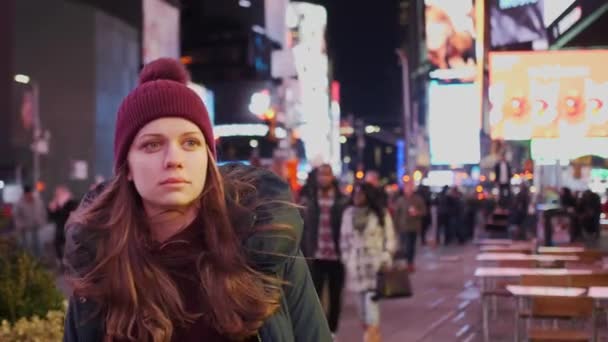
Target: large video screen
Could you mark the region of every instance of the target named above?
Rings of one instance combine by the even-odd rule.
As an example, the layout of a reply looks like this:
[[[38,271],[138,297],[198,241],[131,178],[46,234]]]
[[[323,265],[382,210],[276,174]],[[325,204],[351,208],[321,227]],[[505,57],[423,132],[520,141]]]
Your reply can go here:
[[[546,42],[552,32],[548,28],[577,0],[490,0],[490,20],[491,42],[492,47],[498,47],[530,42],[542,41]]]
[[[431,165],[454,165],[477,164],[480,160],[480,139],[481,119],[479,105],[479,93],[476,86],[472,83],[462,84],[441,84],[432,81],[429,87],[429,102],[428,109],[429,119],[428,123],[431,160]]]
[[[428,58],[434,69],[430,74],[432,78],[441,79],[455,79],[469,82],[475,80],[476,72],[476,47],[475,0],[425,0],[426,44]]]
[[[544,9],[542,0],[519,1],[492,0],[490,10],[491,45],[494,47],[526,42],[530,42],[542,39],[546,39],[546,29],[543,16]]]
[[[525,140],[533,138],[584,137],[608,137],[608,69],[605,64],[608,59],[608,50],[590,50],[580,51],[570,50],[556,51],[536,52],[494,52],[489,54],[490,72],[490,82],[489,95],[491,107],[489,116],[492,139]]]

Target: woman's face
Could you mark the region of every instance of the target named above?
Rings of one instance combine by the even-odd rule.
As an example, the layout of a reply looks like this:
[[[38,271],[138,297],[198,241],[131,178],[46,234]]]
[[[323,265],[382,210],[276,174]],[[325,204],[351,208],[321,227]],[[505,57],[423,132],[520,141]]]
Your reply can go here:
[[[173,209],[187,207],[200,195],[205,185],[209,160],[206,142],[202,133],[198,126],[187,120],[180,118],[162,118],[150,122],[139,131],[132,143],[127,158],[129,171],[128,176],[133,182],[137,191],[142,198],[144,205],[148,211],[152,209]]]
[[[364,206],[368,203],[367,202],[364,192],[360,188],[356,188],[355,191],[354,195],[353,200],[355,206]]]

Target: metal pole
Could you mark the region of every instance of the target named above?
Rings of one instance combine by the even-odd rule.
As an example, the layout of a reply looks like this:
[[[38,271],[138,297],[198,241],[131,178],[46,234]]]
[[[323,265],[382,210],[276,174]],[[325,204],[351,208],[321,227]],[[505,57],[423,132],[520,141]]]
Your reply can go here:
[[[357,150],[357,170],[365,170],[364,159],[365,137],[364,131],[365,127],[364,126],[364,121],[361,119],[356,119],[355,123],[355,127]]]
[[[22,165],[20,164],[18,164],[15,169],[15,178],[16,184],[22,185],[23,184],[22,177]]]
[[[36,186],[40,178],[40,157],[39,148],[38,144],[41,137],[41,128],[39,112],[39,87],[37,82],[33,81],[31,83],[32,89],[33,101],[34,123],[32,147],[33,155],[33,186]]]
[[[410,75],[408,58],[406,52],[402,49],[397,49],[396,52],[400,62],[402,71],[402,78],[403,92],[402,96],[403,114],[403,133],[405,144],[405,164],[406,174],[413,170],[412,169],[413,164],[410,157],[410,148],[414,143],[412,134],[411,119],[412,115],[411,110],[410,87]]]

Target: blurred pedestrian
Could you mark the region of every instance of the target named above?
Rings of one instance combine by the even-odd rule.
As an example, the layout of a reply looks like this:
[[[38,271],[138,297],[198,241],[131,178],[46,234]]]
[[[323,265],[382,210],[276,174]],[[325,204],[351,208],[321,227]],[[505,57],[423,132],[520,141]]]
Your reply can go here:
[[[311,197],[313,191],[317,191],[318,188],[317,183],[317,176],[318,168],[314,168],[308,173],[305,184],[301,187],[297,195],[297,202],[302,204],[302,202]]]
[[[410,272],[415,272],[415,256],[417,236],[422,233],[422,227],[424,218],[428,211],[428,209],[423,198],[419,194],[414,192],[414,184],[411,182],[404,182],[403,196],[399,198],[396,205],[395,224],[399,237],[401,248],[399,256],[407,261],[407,265]]]
[[[364,182],[369,184],[374,187],[374,195],[376,198],[376,202],[383,208],[388,208],[388,195],[386,191],[382,185],[380,181],[380,176],[377,170],[368,170],[365,175]]]
[[[511,214],[511,220],[512,224],[516,227],[516,238],[522,240],[527,240],[527,231],[524,225],[528,215],[528,208],[530,204],[530,193],[527,185],[523,183],[520,186],[520,191],[516,194]]]
[[[310,270],[318,295],[322,298],[323,290],[327,284],[329,299],[327,317],[332,335],[337,332],[341,309],[341,302],[345,273],[340,251],[340,232],[343,211],[346,207],[348,200],[341,192],[337,181],[329,164],[322,164],[311,175],[315,179],[307,181],[306,190],[299,200],[304,209],[304,228],[302,242],[302,249],[304,254],[310,261]]]
[[[392,264],[393,256],[397,248],[397,242],[391,217],[387,210],[382,208],[375,195],[375,188],[367,183],[355,185],[352,196],[352,204],[344,212],[341,230],[341,248],[342,258],[345,262],[347,270],[347,288],[356,293],[360,319],[365,329],[364,342],[376,342],[381,340],[380,329],[380,313],[376,290],[377,274],[383,265],[388,266]]]
[[[581,239],[583,234],[580,220],[581,218],[580,212],[585,210],[579,207],[579,197],[574,195],[569,187],[562,187],[559,191],[559,203],[565,215],[569,218],[570,228],[570,237],[571,241],[577,241]]]
[[[602,205],[602,213],[607,216],[608,216],[608,189],[606,189],[604,194],[605,200],[603,204]]]
[[[579,222],[580,224],[582,237],[587,244],[594,244],[599,240],[600,234],[601,203],[601,199],[599,195],[588,189],[583,192],[581,196],[578,210],[579,214]]]
[[[267,170],[242,165],[216,166],[213,130],[205,107],[197,94],[187,87],[187,72],[179,62],[167,58],[154,61],[143,68],[138,86],[123,101],[118,112],[114,146],[115,175],[110,181],[87,195],[68,223],[65,255],[68,280],[74,290],[67,313],[64,341],[151,341],[155,342],[200,341],[331,341],[331,336],[304,259],[299,251],[302,220],[287,183]]]
[[[448,196],[449,188],[446,184],[437,196],[436,203],[437,201],[437,218],[436,241],[436,245],[441,245],[441,236],[443,232],[443,237],[444,245],[448,241],[447,237],[449,228],[450,210],[448,200]]]
[[[44,204],[38,193],[33,190],[31,186],[25,185],[23,188],[23,193],[22,197],[15,206],[14,213],[15,228],[19,236],[21,246],[33,255],[37,257],[42,257],[42,251],[40,241],[40,231],[47,222],[47,215]]]
[[[449,191],[446,198],[446,203],[448,210],[448,220],[447,229],[445,235],[445,245],[449,245],[455,238],[459,244],[463,244],[465,240],[464,233],[462,227],[464,212],[464,203],[462,194],[457,186],[452,186]]]
[[[423,199],[426,209],[424,214],[422,217],[421,227],[420,234],[420,239],[421,245],[425,246],[427,243],[427,233],[432,223],[431,211],[432,201],[432,194],[428,186],[424,186],[420,185],[416,191],[416,193]]]
[[[500,207],[507,210],[511,200],[511,186],[512,170],[510,165],[507,159],[506,153],[507,152],[503,151],[500,156],[500,160],[495,164],[494,170],[496,178],[495,181],[498,187],[499,191],[499,198],[498,202]]]
[[[55,232],[54,245],[57,258],[60,266],[62,264],[65,241],[65,225],[72,211],[74,211],[78,206],[78,202],[74,199],[72,194],[68,188],[64,185],[58,185],[55,190],[54,196],[48,206],[48,215],[49,219],[55,226]]]

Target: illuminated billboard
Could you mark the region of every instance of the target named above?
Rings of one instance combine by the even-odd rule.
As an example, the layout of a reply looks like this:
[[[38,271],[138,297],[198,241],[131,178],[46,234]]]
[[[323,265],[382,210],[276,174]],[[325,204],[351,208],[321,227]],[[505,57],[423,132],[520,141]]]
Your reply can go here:
[[[145,64],[162,57],[180,58],[180,35],[179,31],[180,21],[180,14],[179,9],[162,0],[144,0],[142,5],[143,9],[143,63]]]
[[[434,69],[430,74],[431,78],[442,79],[457,79],[461,81],[474,81],[476,76],[476,39],[477,35],[475,21],[476,16],[474,0],[425,0],[425,23],[427,56]]]
[[[544,22],[546,27],[548,27],[553,23],[567,10],[577,1],[575,0],[552,0],[544,2],[543,11],[543,16]]]
[[[529,42],[542,42],[546,44],[532,45],[543,49],[552,41],[577,22],[582,16],[581,6],[572,6],[577,0],[491,0],[490,5],[491,46],[496,47]],[[570,14],[562,15],[569,10]],[[561,17],[560,21],[555,21]]]
[[[476,164],[480,162],[480,141],[481,119],[479,109],[479,93],[476,86],[472,83],[464,84],[441,84],[432,81],[429,87],[428,121],[431,161],[431,165],[453,165]]]
[[[583,51],[565,50],[560,51],[526,52],[498,52],[490,53],[490,80],[489,95],[491,106],[489,116],[492,139],[525,140],[533,138],[584,137],[608,137],[608,71],[605,66],[608,55],[608,50],[591,50]]]
[[[567,138],[561,137],[556,139],[532,139],[530,146],[532,159],[537,161],[542,160],[550,164],[554,164],[558,160],[567,165],[572,160],[588,155],[593,155],[608,159],[608,138]]]
[[[494,47],[546,39],[546,29],[543,16],[544,13],[543,0],[529,0],[525,1],[517,0],[491,0],[490,11],[491,45]]]
[[[331,143],[339,140],[339,132],[331,128],[339,124],[339,118],[336,123],[330,109],[330,99],[329,62],[326,50],[325,33],[327,22],[327,12],[323,6],[300,2],[290,2],[288,7],[287,22],[290,32],[288,44],[292,49],[298,81],[297,102],[294,108],[298,123],[297,128],[305,147],[307,161],[313,165],[331,161],[336,171],[339,167],[339,153]]]

